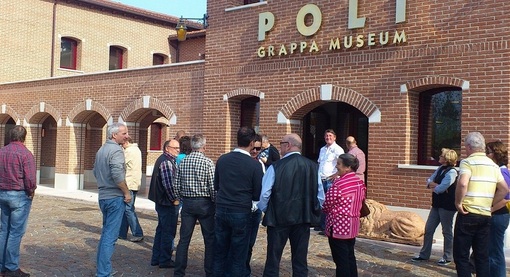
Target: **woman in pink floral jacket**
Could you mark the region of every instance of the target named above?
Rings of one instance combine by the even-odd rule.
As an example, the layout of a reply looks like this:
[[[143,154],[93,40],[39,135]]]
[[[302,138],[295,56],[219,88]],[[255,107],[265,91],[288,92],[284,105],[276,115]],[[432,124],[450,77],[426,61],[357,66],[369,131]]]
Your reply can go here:
[[[354,253],[355,238],[358,234],[360,225],[360,212],[361,206],[366,194],[366,188],[362,180],[357,177],[355,173],[359,165],[357,158],[350,154],[343,154],[338,157],[336,168],[337,168],[339,177],[335,180],[332,186],[327,192],[323,210],[326,215],[326,227],[325,234],[327,235],[333,258],[336,265],[336,276],[358,276],[357,271],[356,259]]]

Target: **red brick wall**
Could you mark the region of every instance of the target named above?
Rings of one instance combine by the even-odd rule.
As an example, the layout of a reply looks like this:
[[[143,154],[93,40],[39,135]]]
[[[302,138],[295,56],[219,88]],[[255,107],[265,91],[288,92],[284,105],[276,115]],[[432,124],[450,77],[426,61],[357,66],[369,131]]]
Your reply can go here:
[[[381,112],[381,123],[369,123],[368,176],[369,197],[390,205],[428,208],[430,193],[423,187],[432,170],[397,169],[397,164],[417,164],[417,98],[420,91],[435,86],[459,86],[469,81],[470,87],[463,91],[462,135],[474,130],[481,131],[488,141],[498,139],[509,142],[508,97],[509,86],[508,61],[508,44],[504,39],[510,32],[504,19],[510,9],[510,5],[499,1],[482,1],[475,4],[470,1],[407,1],[407,23],[395,24],[395,1],[368,2],[359,0],[359,15],[367,17],[365,29],[347,30],[348,1],[313,1],[320,7],[323,17],[322,26],[316,35],[307,38],[300,35],[295,28],[295,17],[301,7],[308,2],[292,0],[288,1],[269,1],[264,5],[238,10],[224,11],[232,6],[232,1],[216,1],[209,4],[210,26],[207,32],[207,55],[204,103],[204,133],[208,136],[224,142],[225,133],[230,134],[238,127],[229,121],[229,117],[239,105],[225,101],[218,101],[224,94],[241,89],[250,89],[264,94],[261,104],[261,129],[276,140],[288,132],[300,132],[300,125],[277,124],[277,114],[292,100],[295,107],[290,117],[300,121],[318,99],[312,91],[323,84],[331,84],[336,87],[349,89],[366,98],[362,101],[348,97],[344,101],[363,111],[365,105],[372,102]],[[392,34],[395,30],[407,32],[407,44],[377,46],[331,51],[324,49],[331,38],[388,31]],[[278,47],[282,44],[315,40],[323,49],[318,53],[302,53],[258,59],[256,52],[259,47],[271,45]],[[258,14],[269,11],[276,15],[276,25],[263,42],[257,42]],[[207,148],[215,157],[228,149],[230,143]],[[235,26],[226,32],[222,22],[235,22]],[[402,94],[399,87],[406,83],[410,91]],[[296,98],[300,93],[307,97]]]

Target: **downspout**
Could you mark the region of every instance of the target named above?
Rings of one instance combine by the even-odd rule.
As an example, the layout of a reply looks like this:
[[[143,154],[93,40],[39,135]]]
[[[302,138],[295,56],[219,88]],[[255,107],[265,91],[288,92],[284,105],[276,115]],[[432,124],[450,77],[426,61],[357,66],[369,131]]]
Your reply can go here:
[[[56,23],[56,17],[57,1],[59,0],[54,0],[53,8],[52,25],[52,35],[51,54],[51,58],[50,73],[50,77],[54,77],[54,72],[55,48],[55,43]]]

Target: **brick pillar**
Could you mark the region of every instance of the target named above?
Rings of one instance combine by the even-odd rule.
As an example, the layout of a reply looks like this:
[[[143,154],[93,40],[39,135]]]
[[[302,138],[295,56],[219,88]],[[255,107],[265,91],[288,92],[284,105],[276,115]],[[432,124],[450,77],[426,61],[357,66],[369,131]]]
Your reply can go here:
[[[58,143],[58,147],[56,155],[55,170],[55,183],[54,187],[57,189],[68,190],[77,190],[83,188],[84,178],[83,170],[84,160],[83,150],[85,145],[84,140],[86,128],[80,124],[74,124],[74,126],[59,126],[57,129],[56,140]]]

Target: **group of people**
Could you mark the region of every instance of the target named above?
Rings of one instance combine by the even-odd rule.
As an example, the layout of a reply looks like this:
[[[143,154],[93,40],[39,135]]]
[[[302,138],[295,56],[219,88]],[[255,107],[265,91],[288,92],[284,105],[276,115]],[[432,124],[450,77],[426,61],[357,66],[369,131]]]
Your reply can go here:
[[[280,143],[281,154],[269,141],[267,136],[257,134],[252,128],[242,127],[237,131],[237,148],[219,157],[216,164],[205,155],[206,139],[202,134],[178,137],[165,142],[163,146],[163,153],[155,162],[150,184],[148,198],[154,202],[158,220],[152,251],[151,265],[163,268],[174,268],[174,276],[185,276],[188,259],[188,249],[196,223],[200,224],[204,242],[204,270],[206,276],[251,276],[250,259],[263,213],[262,225],[267,226],[267,256],[263,276],[278,276],[280,261],[286,242],[291,240],[293,276],[308,276],[307,256],[310,228],[320,225],[321,213],[327,214],[324,232],[329,238],[334,260],[338,267],[347,263],[352,268],[350,272],[356,272],[354,253],[354,240],[359,228],[359,211],[367,189],[359,176],[365,171],[357,172],[360,162],[352,154],[341,154],[319,158],[319,165],[301,155],[302,141],[298,134],[287,134]],[[139,184],[130,185],[130,177],[139,178],[127,172],[138,163],[129,158],[135,155],[129,151],[134,145],[128,134],[127,127],[121,124],[114,124],[108,127],[108,141],[97,151],[94,169],[99,189],[99,205],[103,214],[103,227],[97,255],[97,276],[110,276],[114,271],[110,261],[117,238],[127,238],[127,226],[131,227],[134,242],[143,240],[143,233],[134,211],[134,201]],[[331,195],[325,196],[323,183],[326,179],[319,168],[322,163],[331,163],[325,167],[332,173],[326,177],[330,183]],[[326,149],[337,144],[334,137],[330,142],[332,130],[325,132]],[[178,246],[174,245],[179,214],[181,218]],[[350,199],[343,215],[336,212]],[[346,145],[355,145],[353,138],[349,137]],[[175,248],[175,261],[171,258]],[[122,225],[122,218],[126,219],[126,224]],[[349,195],[343,195],[345,190],[349,191]],[[352,227],[345,228],[345,223]],[[333,169],[329,168],[333,162]]]
[[[311,227],[318,227],[326,235],[336,267],[336,276],[358,276],[354,247],[360,224],[360,210],[366,195],[366,186],[364,182],[365,156],[352,136],[346,139],[347,154],[336,143],[336,136],[333,130],[327,129],[324,136],[326,145],[321,149],[317,163],[301,155],[302,141],[298,134],[286,134],[280,142],[281,159],[276,148],[269,143],[267,137],[256,134],[252,128],[242,127],[237,131],[237,148],[218,158],[216,164],[205,155],[206,138],[200,134],[165,141],[163,154],[155,161],[148,198],[154,202],[158,218],[150,265],[174,269],[174,276],[184,276],[188,259],[188,250],[195,225],[199,222],[204,240],[204,270],[206,276],[251,276],[251,255],[263,213],[262,225],[267,226],[267,248],[264,276],[279,276],[279,265],[286,242],[290,240],[293,276],[308,276],[307,254]],[[437,264],[446,265],[454,259],[458,276],[471,276],[471,270],[479,276],[506,276],[503,240],[510,218],[508,209],[510,174],[507,168],[508,149],[500,140],[486,144],[483,135],[473,131],[463,140],[467,157],[460,162],[458,172],[455,167],[459,158],[454,150],[443,148],[439,160],[441,165],[427,181],[427,186],[432,192],[432,205],[426,225],[423,249],[414,261],[429,260],[434,230],[441,222],[444,238],[444,254]],[[98,183],[98,201],[103,217],[103,226],[97,252],[97,276],[110,276],[115,274],[110,261],[117,238],[127,238],[127,232],[130,227],[134,243],[143,240],[143,232],[134,209],[134,203],[141,179],[141,155],[137,145],[133,143],[124,124],[114,123],[107,128],[107,141],[97,152],[93,171]],[[27,129],[16,125],[10,132],[10,143],[0,150],[0,207],[2,211],[0,239],[0,263],[2,276],[31,276],[19,269],[19,249],[36,187],[36,169],[34,156],[24,145]],[[172,257],[179,213],[182,218],[174,262]],[[452,229],[454,214],[457,213],[454,233]]]
[[[442,257],[437,263],[442,266],[450,264],[453,258],[458,276],[471,276],[472,272],[479,276],[493,276],[502,277],[506,276],[506,264],[504,252],[504,240],[505,232],[509,224],[510,216],[509,211],[506,205],[510,199],[510,173],[507,167],[508,161],[508,150],[506,145],[500,141],[490,142],[486,144],[483,135],[478,132],[473,132],[468,134],[464,140],[465,151],[468,157],[460,162],[459,172],[455,169],[458,159],[458,154],[454,150],[443,148],[439,157],[440,166],[427,181],[427,186],[432,192],[432,206],[426,223],[423,247],[418,256],[412,258],[413,261],[424,261],[430,258],[434,232],[437,226],[441,223],[444,240]],[[457,212],[455,227],[453,233],[453,219]]]

